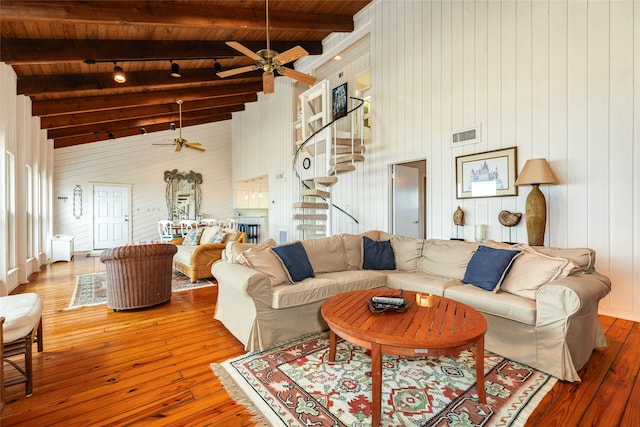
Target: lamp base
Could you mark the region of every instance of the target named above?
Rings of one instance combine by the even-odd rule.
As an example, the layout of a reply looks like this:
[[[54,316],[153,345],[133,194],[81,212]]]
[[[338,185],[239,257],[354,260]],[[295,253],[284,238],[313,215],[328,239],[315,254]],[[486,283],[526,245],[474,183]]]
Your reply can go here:
[[[544,237],[546,225],[546,201],[544,195],[539,188],[539,184],[533,184],[532,188],[526,200],[526,224],[528,236],[528,243],[532,246],[544,246]]]

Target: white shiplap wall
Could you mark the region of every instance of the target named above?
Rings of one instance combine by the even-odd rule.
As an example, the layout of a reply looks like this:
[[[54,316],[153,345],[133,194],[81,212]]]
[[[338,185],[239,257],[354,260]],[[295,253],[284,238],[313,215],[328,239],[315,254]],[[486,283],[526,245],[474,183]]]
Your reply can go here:
[[[360,179],[352,180],[358,197],[353,197],[352,208],[361,218],[359,230],[388,228],[388,164],[421,158],[427,158],[427,236],[447,239],[455,233],[451,215],[459,204],[466,212],[465,239],[472,240],[475,223],[488,223],[488,239],[509,240],[509,232],[497,222],[497,213],[503,209],[524,212],[528,187],[521,188],[517,197],[456,200],[455,193],[455,156],[517,146],[519,171],[528,158],[547,157],[562,184],[544,187],[548,208],[548,227],[545,244],[553,246],[590,246],[597,251],[597,269],[612,278],[613,291],[601,304],[601,312],[640,321],[640,108],[640,7],[635,0],[471,1],[422,1],[376,0],[356,17],[356,27],[370,30],[373,133],[366,155],[366,165],[359,169]],[[234,180],[269,174],[269,196],[278,202],[270,208],[269,235],[276,238],[276,229],[291,229],[290,186],[273,178],[280,173],[291,179],[290,157],[293,92],[284,78],[277,78],[276,94],[262,98],[244,112],[234,114],[233,127],[234,151],[233,160]],[[451,131],[482,124],[482,142],[450,149],[449,142]],[[349,36],[329,37],[325,49],[328,58]],[[527,242],[525,221],[512,230],[511,240]]]
[[[231,218],[233,214],[231,175],[231,120],[209,124],[183,128],[183,137],[190,141],[200,141],[206,149],[205,153],[184,148],[181,152],[175,152],[173,146],[151,145],[155,143],[171,143],[177,135],[177,131],[164,131],[57,149],[54,153],[54,176],[55,180],[53,200],[55,222],[53,231],[57,234],[69,234],[75,237],[75,251],[93,250],[93,185],[109,185],[114,184],[131,186],[131,213],[132,241],[158,240],[157,220],[167,218],[165,195],[164,171],[175,169],[186,172],[193,170],[203,175],[201,211],[205,217],[221,219]],[[73,215],[73,190],[75,185],[80,185],[83,192],[83,216],[76,220]],[[65,202],[57,197],[69,197]]]

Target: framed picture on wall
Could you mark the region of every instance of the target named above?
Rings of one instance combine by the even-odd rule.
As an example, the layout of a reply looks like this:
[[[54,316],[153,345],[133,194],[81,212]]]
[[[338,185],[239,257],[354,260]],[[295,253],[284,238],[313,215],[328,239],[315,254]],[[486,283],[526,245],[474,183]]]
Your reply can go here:
[[[486,197],[493,197],[516,196],[518,191],[515,185],[517,170],[517,147],[501,149],[456,157],[456,190],[458,199]]]
[[[333,89],[332,94],[332,106],[333,118],[334,120],[341,117],[345,116],[347,113],[347,83],[345,83]]]

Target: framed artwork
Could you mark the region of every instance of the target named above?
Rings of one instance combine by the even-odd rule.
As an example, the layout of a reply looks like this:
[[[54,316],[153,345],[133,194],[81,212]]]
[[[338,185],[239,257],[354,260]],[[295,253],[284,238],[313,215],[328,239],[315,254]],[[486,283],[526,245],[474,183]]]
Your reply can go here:
[[[457,199],[488,197],[516,196],[518,192],[515,185],[517,166],[517,156],[516,147],[501,149],[456,157],[456,183]]]
[[[347,113],[347,82],[337,87],[332,90],[332,106],[333,118],[334,120],[341,117],[345,116]]]

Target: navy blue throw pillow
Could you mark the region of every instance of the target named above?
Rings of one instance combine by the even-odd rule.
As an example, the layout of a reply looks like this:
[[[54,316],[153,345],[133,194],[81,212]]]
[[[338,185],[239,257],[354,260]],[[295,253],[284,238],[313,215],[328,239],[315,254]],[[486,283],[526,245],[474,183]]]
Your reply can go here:
[[[304,248],[300,242],[296,242],[291,244],[271,248],[278,256],[286,267],[293,282],[298,282],[309,277],[314,277],[314,273],[306,252]]]
[[[376,270],[395,270],[396,267],[393,249],[389,240],[383,241],[375,241],[363,235],[363,269]]]
[[[509,250],[497,249],[481,245],[473,255],[467,266],[462,282],[476,286],[489,291],[492,291],[498,287],[508,272],[513,260],[520,252],[516,250]]]

